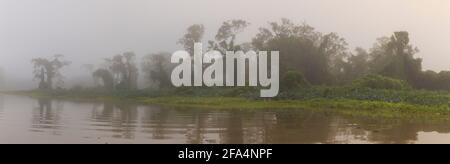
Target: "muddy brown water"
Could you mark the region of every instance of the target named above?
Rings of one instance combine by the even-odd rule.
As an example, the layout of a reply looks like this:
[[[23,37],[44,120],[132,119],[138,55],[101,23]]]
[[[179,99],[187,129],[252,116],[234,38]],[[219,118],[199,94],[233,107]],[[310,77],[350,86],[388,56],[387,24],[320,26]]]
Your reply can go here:
[[[356,117],[350,117],[332,113],[298,109],[288,109],[241,110],[193,109],[164,107],[155,105],[144,105],[125,103],[91,102],[80,102],[46,99],[36,99],[20,96],[0,95],[0,143],[148,143],[152,144],[175,143],[196,143],[213,144],[217,143],[248,144],[261,143],[265,144],[304,143],[450,143],[450,122],[420,121]]]

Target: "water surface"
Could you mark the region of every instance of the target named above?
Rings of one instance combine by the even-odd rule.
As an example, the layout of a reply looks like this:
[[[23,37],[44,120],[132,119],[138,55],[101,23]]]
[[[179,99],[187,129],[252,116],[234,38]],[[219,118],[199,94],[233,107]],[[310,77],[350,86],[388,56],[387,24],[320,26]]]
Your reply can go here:
[[[450,122],[442,122],[417,120],[387,119],[343,116],[332,112],[322,112],[307,110],[284,110],[276,109],[254,110],[229,110],[173,108],[154,105],[144,105],[125,103],[91,102],[80,102],[44,99],[35,99],[18,96],[0,95],[0,143],[139,143],[231,143],[235,144],[246,143],[450,143]]]

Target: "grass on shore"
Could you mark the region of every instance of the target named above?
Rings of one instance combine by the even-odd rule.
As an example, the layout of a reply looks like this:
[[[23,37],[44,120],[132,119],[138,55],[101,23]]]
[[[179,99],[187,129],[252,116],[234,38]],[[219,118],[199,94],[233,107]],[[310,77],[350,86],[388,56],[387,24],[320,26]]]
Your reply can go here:
[[[368,90],[363,92],[360,90],[356,91],[339,88],[337,89],[332,89],[330,94],[328,88],[323,91],[319,89],[312,89],[308,92],[302,91],[303,97],[296,95],[288,96],[293,98],[263,99],[242,96],[212,95],[202,96],[204,91],[198,94],[178,94],[174,91],[164,92],[138,91],[131,91],[127,92],[121,91],[116,92],[92,91],[66,91],[68,90],[45,92],[47,91],[27,91],[7,92],[11,94],[34,97],[35,98],[50,98],[85,101],[128,101],[145,104],[154,104],[175,107],[182,107],[212,109],[307,109],[342,113],[348,115],[391,118],[439,118],[450,119],[450,108],[448,104],[448,93],[417,91],[392,91]],[[377,96],[366,96],[372,93]],[[217,90],[223,93],[229,91]],[[319,96],[326,92],[326,96]],[[214,93],[210,91],[205,94]],[[390,101],[395,98],[396,101]]]
[[[427,118],[431,119],[438,118],[450,119],[450,108],[444,105],[436,106],[415,105],[404,103],[395,103],[375,101],[367,101],[343,99],[323,99],[301,100],[251,100],[243,98],[217,97],[161,97],[157,98],[140,98],[140,102],[178,107],[186,107],[224,109],[304,109],[336,112],[348,115],[355,116],[380,117],[387,118]]]
[[[344,98],[322,98],[300,99],[278,99],[274,100],[264,99],[256,99],[241,97],[213,96],[187,96],[183,95],[179,96],[162,95],[152,96],[135,93],[130,93],[126,94],[122,93],[113,94],[109,93],[81,94],[70,94],[66,92],[56,93],[52,92],[32,91],[23,91],[21,92],[9,92],[9,94],[28,96],[35,98],[51,98],[86,101],[130,101],[143,104],[153,104],[174,107],[199,108],[208,109],[238,109],[242,110],[251,109],[304,109],[329,112],[335,112],[351,116],[381,117],[384,118],[406,118],[417,119],[421,118],[430,119],[443,119],[450,120],[450,107],[446,104],[424,105],[405,102],[391,102],[383,101],[363,100]]]

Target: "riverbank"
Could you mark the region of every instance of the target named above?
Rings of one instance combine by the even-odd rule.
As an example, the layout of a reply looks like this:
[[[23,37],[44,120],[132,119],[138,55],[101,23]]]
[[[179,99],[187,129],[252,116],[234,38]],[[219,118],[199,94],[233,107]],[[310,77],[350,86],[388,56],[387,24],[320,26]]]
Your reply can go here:
[[[430,106],[420,105],[416,105],[404,103],[394,103],[375,101],[349,100],[350,99],[322,99],[300,100],[253,100],[242,98],[218,97],[161,97],[159,98],[141,98],[139,102],[144,102],[148,104],[154,104],[177,107],[186,107],[224,109],[294,109],[305,109],[326,112],[335,112],[347,115],[354,116],[379,117],[388,118],[416,118],[439,119],[450,119],[450,107],[443,105]]]
[[[374,100],[353,99],[342,97],[337,97],[333,98],[329,97],[323,97],[303,99],[257,99],[245,97],[215,96],[194,96],[180,95],[176,96],[170,95],[157,95],[159,96],[144,95],[139,92],[133,92],[101,93],[83,94],[65,91],[57,92],[27,91],[17,91],[15,92],[8,92],[5,94],[10,94],[33,97],[34,98],[44,98],[59,99],[75,101],[102,101],[129,102],[147,105],[161,105],[171,107],[212,109],[245,110],[270,109],[304,109],[328,112],[335,112],[351,116],[379,117],[386,118],[400,118],[423,119],[441,119],[450,120],[450,108],[448,104],[442,103],[438,103],[431,105],[427,105],[415,103],[411,103],[406,101],[400,102],[394,102]],[[441,97],[444,95],[433,95],[436,97]],[[425,96],[422,92],[418,96]]]

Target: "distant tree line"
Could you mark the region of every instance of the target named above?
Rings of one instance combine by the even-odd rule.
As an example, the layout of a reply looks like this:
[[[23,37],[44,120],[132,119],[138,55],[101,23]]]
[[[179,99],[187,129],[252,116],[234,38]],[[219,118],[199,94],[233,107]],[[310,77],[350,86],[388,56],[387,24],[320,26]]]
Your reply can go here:
[[[217,50],[223,54],[227,51],[246,51],[250,50],[275,51],[280,51],[280,63],[281,87],[287,89],[314,85],[329,86],[356,85],[379,83],[388,85],[387,89],[405,88],[397,85],[407,84],[415,89],[440,90],[450,91],[450,71],[443,71],[438,73],[433,71],[423,71],[422,66],[422,60],[415,55],[420,51],[410,43],[409,33],[405,31],[394,32],[391,36],[379,38],[369,51],[359,47],[351,51],[344,38],[335,33],[322,33],[306,23],[296,24],[286,18],[278,22],[271,22],[265,27],[261,27],[256,35],[249,42],[237,43],[237,37],[251,24],[243,20],[235,20],[225,21],[217,31],[215,37],[207,42],[209,50]],[[140,72],[136,58],[136,54],[128,52],[105,60],[103,65],[95,70],[93,65],[85,65],[100,86],[109,90],[132,90],[137,89],[137,79],[141,71],[150,85],[156,88],[171,88],[170,75],[173,66],[170,62],[170,53],[163,52],[147,55],[140,60]],[[37,58],[33,60],[35,78],[39,80],[39,89],[53,89],[54,81],[61,81],[60,69],[66,66],[70,63],[62,60],[61,55],[51,59]],[[186,32],[177,43],[192,55],[194,50],[194,43],[204,41],[205,27],[199,23],[187,28]]]

